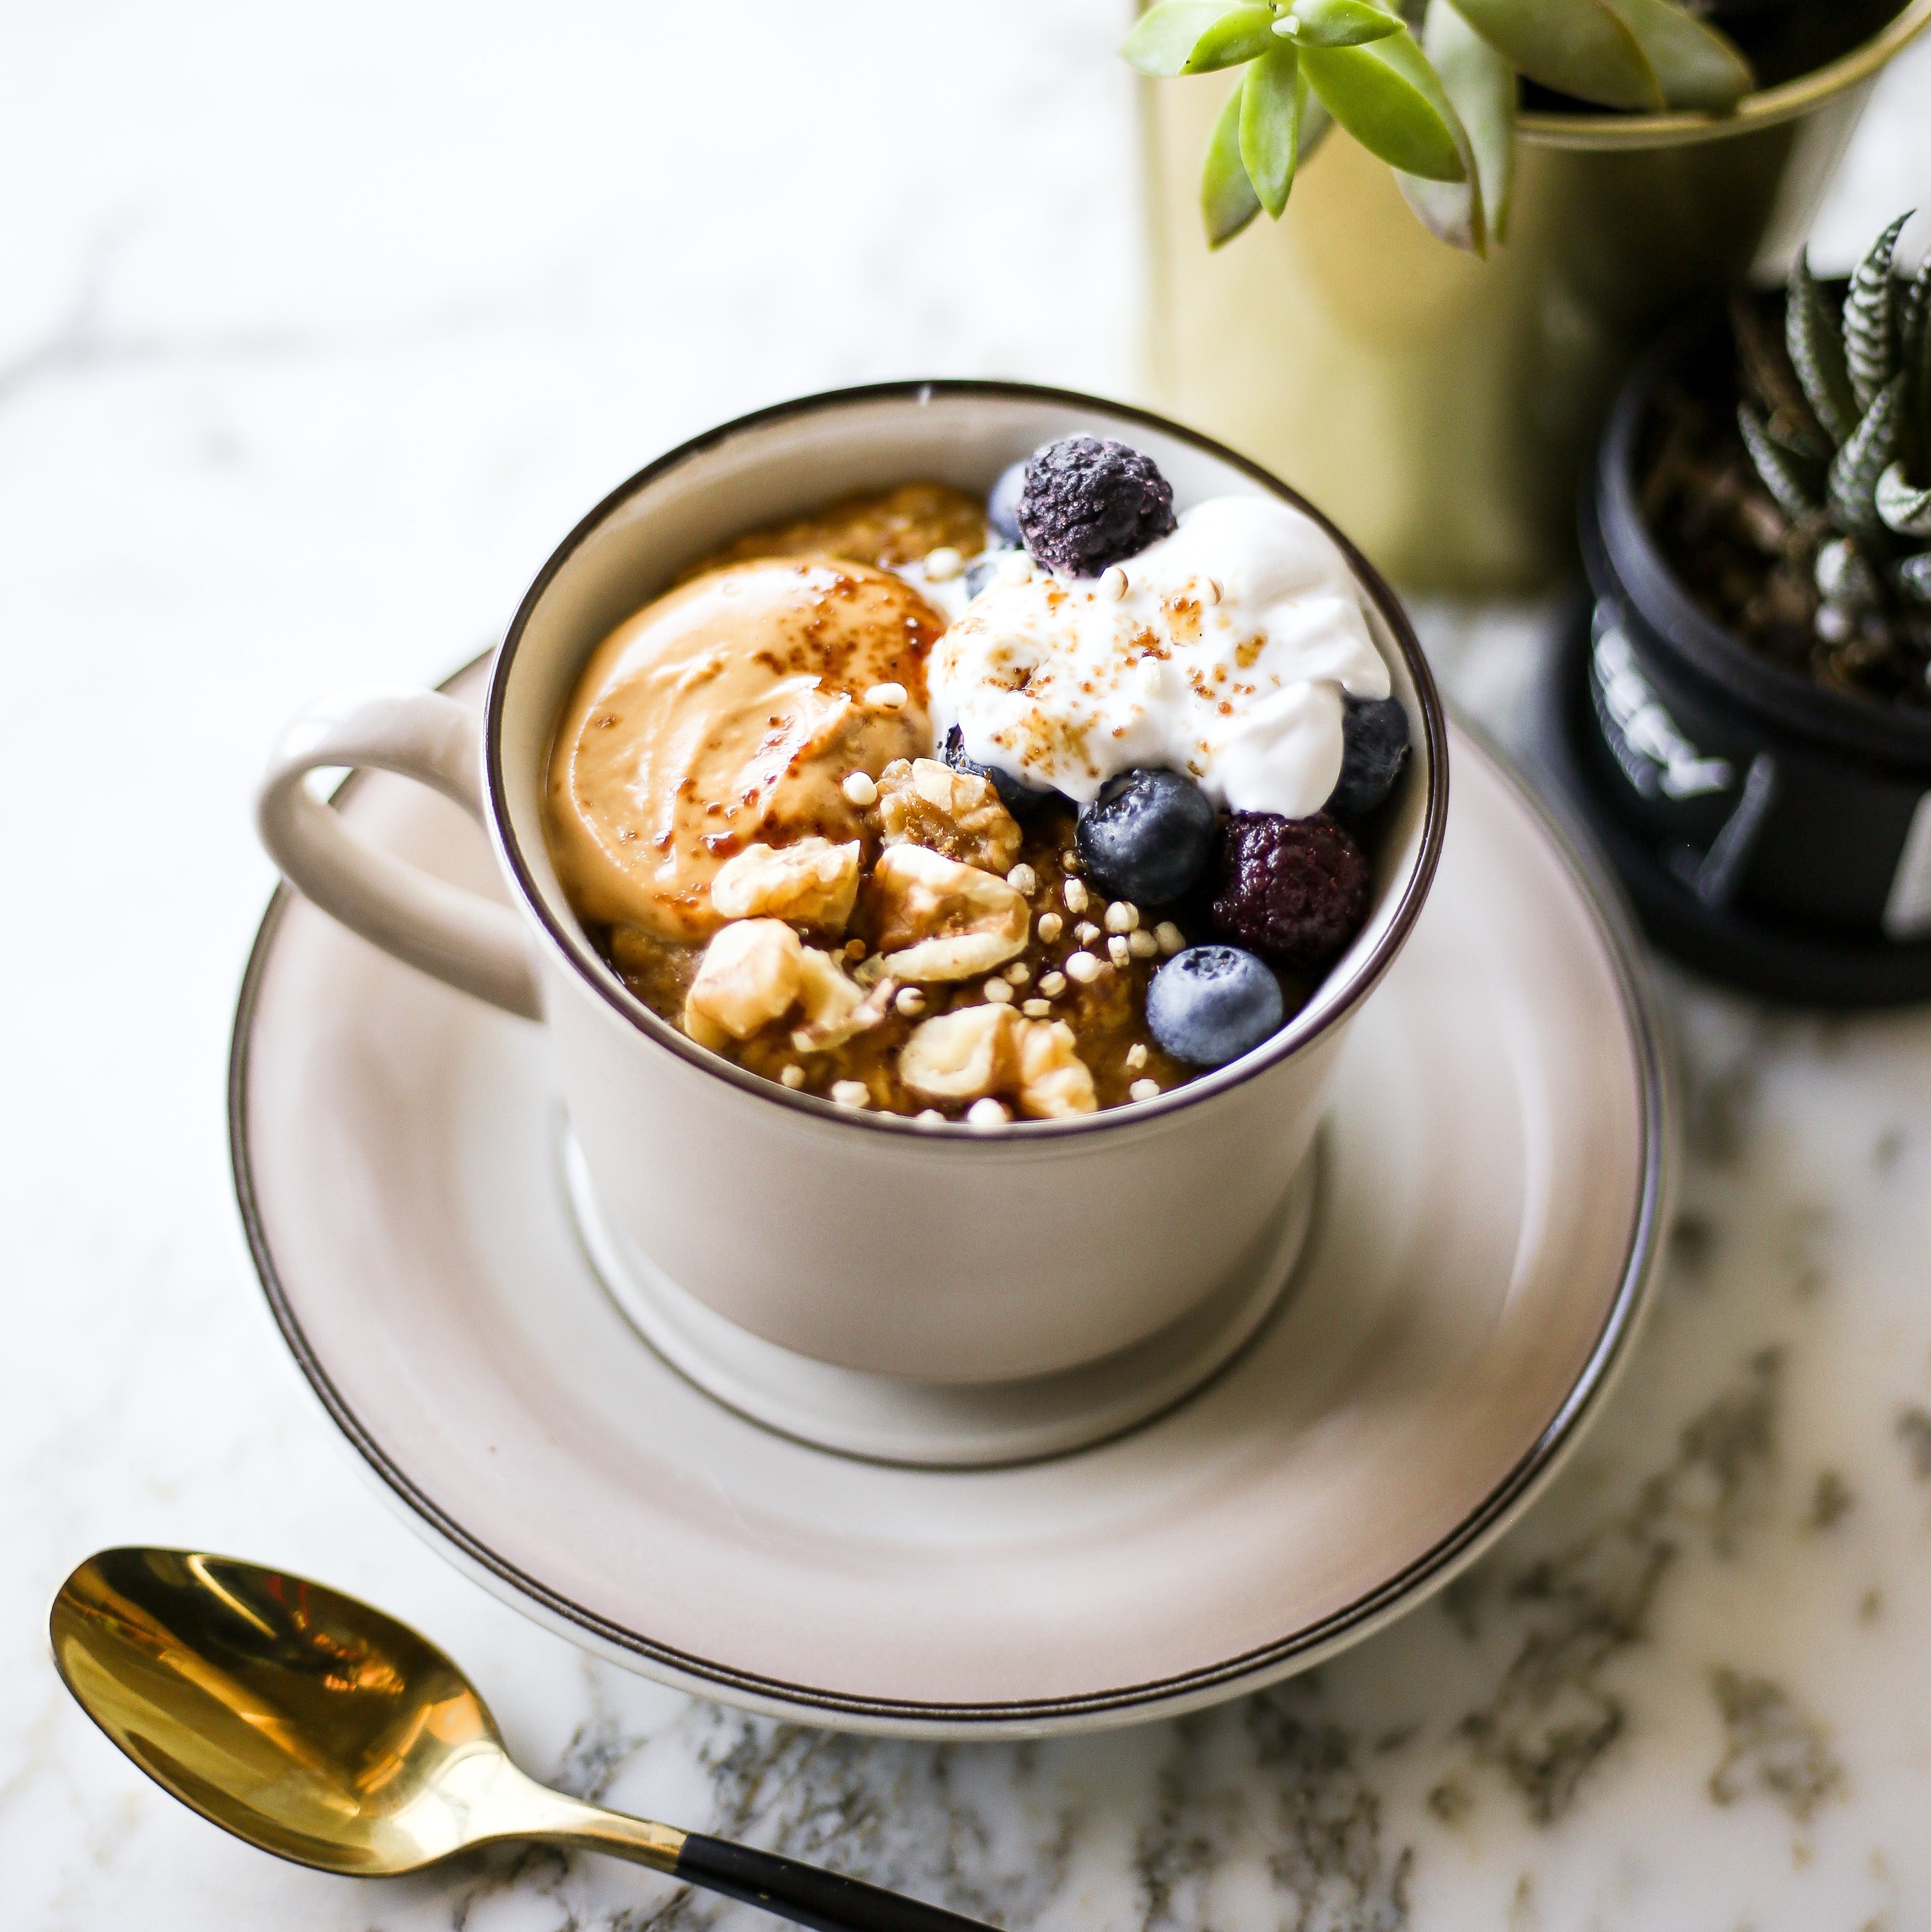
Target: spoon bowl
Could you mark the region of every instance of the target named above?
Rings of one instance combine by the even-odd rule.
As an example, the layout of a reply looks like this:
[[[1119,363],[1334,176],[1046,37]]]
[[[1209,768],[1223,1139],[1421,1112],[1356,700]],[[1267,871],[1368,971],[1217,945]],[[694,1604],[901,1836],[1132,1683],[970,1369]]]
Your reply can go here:
[[[486,1765],[509,1761],[488,1708],[451,1659],[403,1623],[325,1586],[242,1562],[190,1552],[131,1548],[105,1551],[76,1568],[58,1596],[49,1621],[56,1663],[70,1690],[113,1741],[166,1790],[213,1822],[278,1856],[326,1870],[361,1876],[406,1873],[490,1836],[483,1818],[457,1814],[440,1795],[451,1784],[472,1788]]]
[[[109,1738],[157,1782],[205,1818],[264,1851],[331,1873],[367,1878],[412,1873],[457,1852],[508,1840],[532,1840],[610,1853],[827,1932],[985,1932],[976,1921],[778,1856],[592,1806],[536,1784],[514,1766],[484,1702],[451,1658],[407,1626],[353,1598],[290,1574],[233,1558],[184,1550],[129,1547],[102,1551],[76,1568],[58,1594],[49,1619],[55,1664],[67,1688]]]

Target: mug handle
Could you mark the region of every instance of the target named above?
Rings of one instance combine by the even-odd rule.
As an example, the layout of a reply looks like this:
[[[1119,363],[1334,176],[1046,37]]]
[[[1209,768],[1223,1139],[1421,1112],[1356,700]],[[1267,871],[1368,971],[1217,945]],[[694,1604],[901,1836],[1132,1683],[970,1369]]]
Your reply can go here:
[[[523,1018],[542,1017],[524,928],[512,910],[424,872],[357,837],[333,808],[315,797],[304,781],[312,770],[346,766],[379,769],[426,784],[483,823],[481,715],[439,692],[416,691],[348,692],[317,700],[292,717],[277,738],[256,795],[256,824],[261,842],[290,885],[319,908],[384,951],[452,986]]]

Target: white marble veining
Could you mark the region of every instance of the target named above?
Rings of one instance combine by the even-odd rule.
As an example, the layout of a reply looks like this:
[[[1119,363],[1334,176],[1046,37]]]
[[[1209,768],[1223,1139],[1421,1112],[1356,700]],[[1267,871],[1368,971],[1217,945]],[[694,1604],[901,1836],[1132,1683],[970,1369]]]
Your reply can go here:
[[[292,704],[327,685],[433,677],[485,642],[558,535],[607,486],[687,431],[783,393],[909,372],[1009,372],[1131,392],[1135,270],[1129,86],[1111,54],[1121,8],[1087,0],[733,10],[700,4],[263,6],[15,9],[0,87],[0,616],[6,640],[4,1216],[7,1324],[0,1394],[0,1855],[8,1925],[535,1932],[754,1922],[623,1868],[535,1853],[379,1886],[307,1874],[226,1840],[143,1781],[68,1702],[46,1660],[44,1605],[73,1561],[112,1540],[187,1541],[277,1560],[366,1593],[433,1633],[475,1670],[529,1768],[589,1794],[844,1864],[1018,1928],[1392,1932],[1406,1927],[1905,1931],[1931,1916],[1931,1014],[1837,1022],[1784,1016],[1667,980],[1684,1044],[1692,1155],[1673,1262],[1648,1335],[1607,1418],[1553,1492],[1463,1585],[1312,1678],[1196,1720],[1050,1747],[934,1749],[781,1730],[591,1664],[454,1576],[378,1504],[295,1380],[240,1258],[227,1196],[221,1105],[226,1030],[238,970],[269,882],[245,806],[260,746]],[[1821,254],[1838,265],[1897,207],[1931,194],[1930,50],[1892,74],[1823,225]],[[1424,613],[1450,681],[1506,729],[1537,613]]]

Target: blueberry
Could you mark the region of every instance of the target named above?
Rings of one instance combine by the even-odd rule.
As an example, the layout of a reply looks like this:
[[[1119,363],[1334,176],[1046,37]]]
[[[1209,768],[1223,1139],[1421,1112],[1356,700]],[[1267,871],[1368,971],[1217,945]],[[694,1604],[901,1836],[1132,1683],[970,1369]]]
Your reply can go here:
[[[1024,485],[1027,462],[1023,459],[1004,470],[994,485],[988,500],[985,514],[991,528],[1006,544],[1017,546],[1021,540],[1017,511]]]
[[[1157,1043],[1170,1056],[1192,1065],[1211,1067],[1226,1064],[1255,1047],[1279,1029],[1285,1005],[1273,974],[1251,952],[1225,944],[1204,944],[1183,950],[1161,967],[1150,983],[1146,1000],[1147,1021]]]
[[[967,599],[976,598],[994,580],[1007,558],[1017,554],[1012,549],[1000,548],[988,549],[966,565],[964,579]]]
[[[1029,818],[1054,794],[1027,786],[1017,778],[999,768],[982,764],[969,758],[964,752],[961,729],[955,724],[949,730],[940,748],[941,759],[951,769],[987,779],[992,784],[1001,801],[1015,818]]]
[[[1150,457],[1122,442],[1075,435],[1050,443],[1029,459],[1017,508],[1018,526],[1028,550],[1041,562],[1077,577],[1098,576],[1112,564],[1123,562],[1176,528],[1171,488]]]
[[[1322,970],[1346,947],[1366,921],[1371,884],[1366,856],[1348,832],[1325,814],[1297,820],[1270,814],[1237,814],[1230,819],[1220,836],[1210,913],[1215,928],[1276,964],[1304,974]]]
[[[1183,775],[1168,770],[1139,768],[1108,779],[1096,799],[1080,811],[1076,831],[1077,847],[1093,882],[1110,896],[1148,906],[1159,906],[1180,898],[1202,874],[1213,852],[1216,827],[1215,808],[1203,793]]]
[[[1399,699],[1360,700],[1344,695],[1344,754],[1340,776],[1324,809],[1342,818],[1358,819],[1369,813],[1387,796],[1410,753],[1410,725]]]

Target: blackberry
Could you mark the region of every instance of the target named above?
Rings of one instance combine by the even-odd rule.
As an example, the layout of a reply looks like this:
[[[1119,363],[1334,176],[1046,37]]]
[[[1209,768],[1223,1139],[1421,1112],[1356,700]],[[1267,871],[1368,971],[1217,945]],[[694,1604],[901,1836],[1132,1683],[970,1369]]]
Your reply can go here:
[[[1018,525],[1029,551],[1041,562],[1077,577],[1093,577],[1135,554],[1176,528],[1171,487],[1150,458],[1123,442],[1083,435],[1064,437],[1044,447],[1027,462],[1017,512]]]
[[[1211,916],[1215,928],[1276,964],[1303,974],[1317,973],[1330,964],[1357,934],[1368,916],[1370,884],[1367,860],[1351,834],[1324,813],[1305,820],[1290,820],[1276,814],[1243,813],[1226,821],[1216,860]]]

